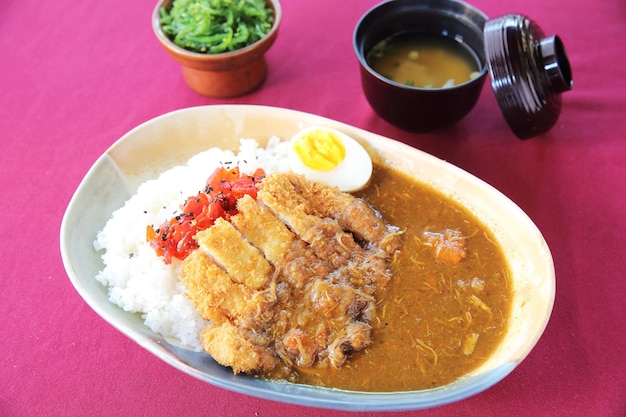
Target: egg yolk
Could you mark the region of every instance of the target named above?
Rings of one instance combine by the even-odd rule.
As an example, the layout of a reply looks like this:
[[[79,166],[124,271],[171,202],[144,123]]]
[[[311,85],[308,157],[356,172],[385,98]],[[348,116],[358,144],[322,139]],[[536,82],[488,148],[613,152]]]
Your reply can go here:
[[[346,151],[342,141],[337,135],[331,132],[320,130],[315,130],[302,135],[296,139],[292,145],[294,150],[303,163],[303,164],[312,169],[319,171],[327,171],[331,170],[344,160]]]

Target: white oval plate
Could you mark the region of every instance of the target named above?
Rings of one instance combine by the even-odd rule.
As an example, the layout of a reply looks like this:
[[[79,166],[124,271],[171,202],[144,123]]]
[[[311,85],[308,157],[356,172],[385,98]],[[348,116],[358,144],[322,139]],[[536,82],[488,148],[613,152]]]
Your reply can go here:
[[[60,236],[61,255],[68,275],[76,290],[93,310],[113,326],[144,348],[174,367],[201,380],[226,389],[262,398],[301,405],[344,410],[382,411],[430,408],[460,400],[485,390],[505,377],[527,356],[542,334],[551,314],[555,293],[555,273],[550,251],[539,230],[521,209],[501,193],[476,177],[440,159],[404,144],[339,122],[313,115],[286,109],[247,105],[220,105],[188,108],[165,114],[140,125],[123,136],[96,161],[80,184],[69,204],[62,222]],[[138,314],[127,313],[108,301],[106,288],[94,278],[104,266],[99,255],[93,248],[93,241],[113,212],[135,193],[138,185],[173,166],[183,164],[193,155],[212,147],[237,150],[240,138],[254,138],[263,145],[273,135],[287,140],[300,130],[313,125],[329,126],[348,134],[364,145],[374,160],[404,171],[416,179],[431,185],[468,208],[491,229],[504,251],[512,272],[513,300],[509,329],[496,351],[482,366],[455,382],[439,388],[418,391],[379,393],[347,391],[270,381],[243,375],[233,375],[232,371],[214,362],[209,355],[191,351],[172,345],[146,327]]]

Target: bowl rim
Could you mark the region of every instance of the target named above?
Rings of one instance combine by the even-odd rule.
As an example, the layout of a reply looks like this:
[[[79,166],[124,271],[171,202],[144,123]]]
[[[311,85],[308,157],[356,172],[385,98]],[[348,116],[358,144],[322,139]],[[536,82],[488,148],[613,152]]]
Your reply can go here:
[[[61,223],[60,234],[61,257],[71,283],[82,298],[102,318],[139,345],[170,365],[198,379],[232,391],[270,400],[320,408],[358,411],[392,411],[425,409],[458,401],[479,393],[494,385],[508,375],[531,352],[547,326],[554,302],[556,284],[553,261],[545,240],[530,218],[513,202],[497,190],[471,174],[445,161],[403,143],[333,120],[299,111],[266,106],[232,104],[200,106],[176,110],[148,120],[127,132],[96,160],[80,183],[69,203]],[[427,166],[444,169],[447,175],[442,181],[450,182],[451,186],[467,187],[483,196],[495,196],[498,209],[504,209],[514,222],[520,222],[519,230],[531,239],[533,254],[540,255],[527,259],[541,274],[544,293],[540,302],[546,313],[535,323],[532,337],[525,338],[516,355],[483,373],[460,379],[450,384],[433,389],[401,392],[368,392],[350,391],[263,380],[242,375],[234,376],[229,369],[217,365],[214,373],[207,373],[197,367],[214,365],[208,355],[179,348],[151,331],[134,315],[125,312],[102,297],[102,290],[97,294],[92,291],[99,283],[92,277],[81,276],[83,263],[89,261],[76,255],[90,249],[77,247],[77,235],[87,223],[98,230],[89,217],[86,206],[97,212],[102,207],[93,204],[94,181],[104,181],[103,172],[108,173],[120,181],[119,188],[132,195],[139,181],[122,165],[133,164],[133,155],[128,155],[139,135],[146,131],[156,134],[169,131],[161,128],[178,119],[196,121],[201,125],[231,117],[235,123],[244,122],[249,115],[275,122],[286,118],[295,125],[323,125],[343,131],[361,141],[372,151],[380,151],[383,144],[391,147],[392,155],[408,153]],[[143,150],[140,145],[134,152],[138,154]]]

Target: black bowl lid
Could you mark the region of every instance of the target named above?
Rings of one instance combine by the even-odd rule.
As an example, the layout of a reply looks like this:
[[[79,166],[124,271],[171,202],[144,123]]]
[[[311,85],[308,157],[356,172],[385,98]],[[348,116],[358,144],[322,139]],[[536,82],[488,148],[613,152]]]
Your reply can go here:
[[[546,37],[538,25],[524,16],[511,14],[487,21],[484,29],[486,54],[492,87],[504,117],[515,135],[521,139],[525,139],[539,135],[549,130],[557,122],[561,108],[561,93],[570,90],[573,85],[571,68],[561,39],[556,35]]]

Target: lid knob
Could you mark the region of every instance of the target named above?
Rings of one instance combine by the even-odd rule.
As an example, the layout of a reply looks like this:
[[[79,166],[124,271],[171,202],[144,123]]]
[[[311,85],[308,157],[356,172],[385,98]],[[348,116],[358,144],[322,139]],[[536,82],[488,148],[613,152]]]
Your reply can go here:
[[[507,15],[487,22],[484,29],[485,41],[485,49],[493,89],[504,117],[512,130],[522,140],[547,132],[557,122],[561,109],[561,93],[570,90],[573,85],[571,68],[561,39],[556,35],[546,38],[540,27],[523,15]]]
[[[548,77],[550,85],[555,93],[560,93],[571,90],[573,83],[570,65],[568,60],[561,39],[556,35],[542,39],[539,43],[539,52],[544,69]]]

